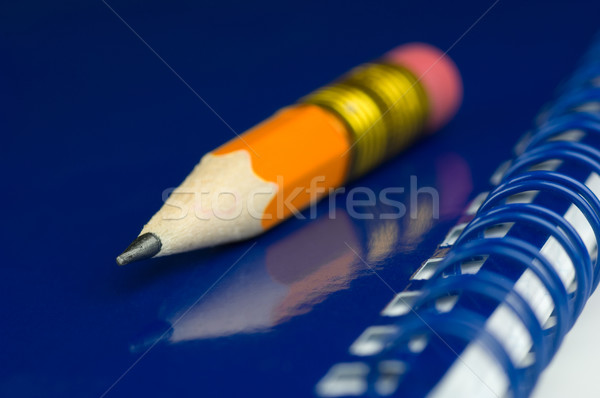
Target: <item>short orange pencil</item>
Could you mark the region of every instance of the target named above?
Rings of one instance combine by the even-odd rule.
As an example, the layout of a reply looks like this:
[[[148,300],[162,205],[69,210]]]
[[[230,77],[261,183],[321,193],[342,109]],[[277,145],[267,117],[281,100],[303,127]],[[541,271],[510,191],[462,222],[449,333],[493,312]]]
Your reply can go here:
[[[378,60],[356,67],[335,82],[311,93],[294,105],[281,109],[268,119],[218,148],[206,154],[178,188],[174,190],[161,208],[143,228],[138,237],[117,259],[119,266],[143,259],[173,254],[245,239],[258,235],[315,202],[350,180],[363,175],[388,158],[397,154],[421,136],[436,131],[450,120],[458,110],[462,97],[462,82],[455,64],[437,48],[421,43],[412,43],[395,48]]]

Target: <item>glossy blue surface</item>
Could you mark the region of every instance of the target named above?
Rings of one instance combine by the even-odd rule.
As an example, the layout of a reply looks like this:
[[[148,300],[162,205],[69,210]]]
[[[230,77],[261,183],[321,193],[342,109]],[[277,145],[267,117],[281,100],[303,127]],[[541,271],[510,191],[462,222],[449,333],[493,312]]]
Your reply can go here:
[[[234,135],[123,23],[103,2],[22,2],[0,5],[0,91],[1,165],[3,186],[1,294],[0,396],[32,397],[47,396],[119,397],[132,395],[305,397],[314,394],[314,385],[333,364],[347,357],[348,348],[394,294],[357,256],[363,257],[396,292],[404,288],[410,275],[434,250],[473,193],[487,188],[488,178],[559,84],[572,70],[597,29],[598,6],[587,2],[500,2],[449,52],[463,73],[466,97],[460,114],[446,129],[348,187],[365,186],[377,191],[390,186],[410,187],[411,176],[417,176],[418,184],[440,190],[440,219],[432,219],[426,194],[412,204],[408,194],[398,197],[419,216],[392,220],[355,220],[344,212],[345,196],[338,198],[338,218],[329,220],[325,203],[321,203],[317,220],[291,220],[255,240],[119,268],[113,261],[160,205],[163,190],[178,184],[203,154]],[[397,44],[418,39],[448,49],[492,4],[474,1],[430,2],[335,3],[223,2],[207,5],[194,2],[117,1],[107,3],[238,133],[357,64],[376,57]]]

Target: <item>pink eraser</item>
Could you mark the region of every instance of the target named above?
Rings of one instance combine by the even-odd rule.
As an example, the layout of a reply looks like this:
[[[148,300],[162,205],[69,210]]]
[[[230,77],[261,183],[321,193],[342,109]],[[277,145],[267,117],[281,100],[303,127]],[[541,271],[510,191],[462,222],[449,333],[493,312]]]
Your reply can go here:
[[[452,60],[438,48],[424,43],[409,43],[395,48],[384,55],[383,60],[405,67],[414,74],[425,89],[430,107],[430,113],[426,128],[433,132],[445,125],[457,112],[462,101],[463,91],[462,80],[458,69]]]

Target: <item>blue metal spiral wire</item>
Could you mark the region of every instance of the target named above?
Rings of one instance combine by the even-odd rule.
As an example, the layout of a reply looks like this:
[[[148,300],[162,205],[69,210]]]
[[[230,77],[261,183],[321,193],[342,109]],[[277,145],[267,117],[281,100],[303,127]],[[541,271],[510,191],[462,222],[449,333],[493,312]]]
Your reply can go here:
[[[583,171],[600,175],[600,35],[575,73],[559,90],[559,97],[546,110],[542,121],[529,136],[526,144],[504,174],[500,183],[486,198],[472,221],[468,224],[438,267],[436,272],[423,286],[411,312],[403,316],[397,324],[397,332],[389,336],[384,351],[377,357],[407,356],[407,343],[416,336],[452,336],[466,343],[477,340],[505,371],[513,397],[527,396],[541,372],[556,352],[562,340],[581,312],[587,300],[600,281],[597,251],[589,249],[575,227],[555,210],[536,203],[511,203],[506,200],[516,194],[533,191],[540,192],[557,199],[566,205],[576,206],[586,219],[596,239],[596,249],[600,238],[600,200],[588,186],[574,177],[560,171],[535,170],[531,168],[548,161],[557,160]],[[486,329],[486,315],[465,306],[456,306],[445,312],[436,308],[435,302],[447,295],[477,297],[507,306],[529,332],[535,361],[529,365],[514,363],[509,351],[495,335]],[[539,247],[523,239],[507,234],[502,237],[486,237],[484,233],[492,227],[508,223],[552,238],[560,245],[572,263],[576,289],[570,292],[551,259],[542,254]],[[536,276],[545,288],[552,301],[556,323],[547,327],[541,323],[530,303],[515,290],[514,269],[522,273],[527,269]],[[463,262],[482,258],[499,260],[503,267],[483,268],[474,274],[463,274],[460,267]],[[571,142],[559,136],[574,130],[583,132],[585,138],[580,142]],[[373,386],[375,375],[371,375],[368,395],[377,396]]]

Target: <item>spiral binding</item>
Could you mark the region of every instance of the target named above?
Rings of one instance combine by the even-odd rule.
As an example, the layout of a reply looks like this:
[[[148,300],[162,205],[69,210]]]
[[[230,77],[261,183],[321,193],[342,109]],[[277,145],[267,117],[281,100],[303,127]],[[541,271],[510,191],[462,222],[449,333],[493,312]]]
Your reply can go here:
[[[475,215],[445,255],[433,276],[424,283],[409,313],[405,314],[386,338],[383,351],[368,360],[379,361],[386,358],[404,358],[410,355],[408,342],[415,337],[432,334],[452,337],[467,343],[477,340],[505,371],[513,397],[528,396],[540,374],[556,352],[561,342],[576,320],[600,280],[597,246],[600,241],[600,201],[588,186],[568,174],[536,167],[545,162],[557,160],[600,175],[600,149],[592,145],[600,143],[600,36],[585,56],[575,74],[560,87],[558,99],[543,112],[534,131],[529,133],[496,187],[483,202]],[[435,304],[437,300],[451,294],[476,298],[507,306],[527,330],[532,344],[530,355],[536,360],[516,364],[502,341],[484,327],[488,316],[469,306],[456,306],[445,312],[438,310]],[[508,223],[554,238],[572,262],[574,274],[574,286],[566,286],[558,270],[536,245],[518,236],[485,237],[486,229]],[[506,199],[530,191],[541,192],[560,199],[561,203],[578,208],[589,224],[596,240],[596,249],[588,248],[576,228],[555,210],[536,203],[514,203]],[[541,323],[529,301],[516,290],[514,275],[522,275],[526,270],[535,275],[544,286],[554,305],[553,322]],[[501,260],[502,267],[483,268],[474,274],[462,274],[461,263],[478,258]],[[375,385],[381,374],[373,370],[367,377],[367,396],[381,396]],[[564,134],[574,130],[585,132],[584,142],[572,142],[564,138]]]

